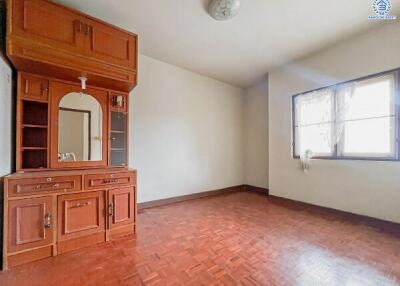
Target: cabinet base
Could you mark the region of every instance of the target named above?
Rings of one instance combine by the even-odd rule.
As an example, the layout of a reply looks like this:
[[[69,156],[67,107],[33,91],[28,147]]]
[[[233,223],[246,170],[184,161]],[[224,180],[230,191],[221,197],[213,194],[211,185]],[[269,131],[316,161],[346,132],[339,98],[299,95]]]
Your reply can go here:
[[[57,246],[58,254],[66,253],[67,252],[82,248],[99,243],[104,242],[105,242],[105,232],[101,232],[99,233],[98,233],[74,239],[72,239],[64,241],[59,241]]]
[[[133,235],[135,234],[135,224],[131,224],[129,225],[125,225],[117,228],[111,229],[108,231],[107,240],[113,240],[123,236],[130,235],[130,234]]]
[[[27,263],[42,259],[53,256],[53,247],[54,246],[51,245],[43,247],[36,249],[27,251],[20,253],[15,254],[11,254],[7,256],[7,264],[8,268]]]

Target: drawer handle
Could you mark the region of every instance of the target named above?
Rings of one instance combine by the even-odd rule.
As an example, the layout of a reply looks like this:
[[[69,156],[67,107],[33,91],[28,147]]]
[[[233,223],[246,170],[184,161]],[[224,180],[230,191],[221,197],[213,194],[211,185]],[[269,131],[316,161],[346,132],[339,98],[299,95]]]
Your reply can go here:
[[[44,226],[46,229],[50,229],[52,227],[52,223],[51,221],[52,217],[50,213],[47,213],[44,218]]]
[[[105,184],[116,183],[119,181],[116,179],[103,179],[103,183]]]
[[[60,186],[60,184],[59,183],[55,183],[57,184],[53,184],[53,185],[49,187],[52,188],[56,188]],[[43,186],[41,185],[37,185],[36,188],[37,189],[39,190],[42,189]]]
[[[70,208],[78,208],[85,207],[91,204],[90,202],[85,202],[83,203],[78,203],[75,205]]]

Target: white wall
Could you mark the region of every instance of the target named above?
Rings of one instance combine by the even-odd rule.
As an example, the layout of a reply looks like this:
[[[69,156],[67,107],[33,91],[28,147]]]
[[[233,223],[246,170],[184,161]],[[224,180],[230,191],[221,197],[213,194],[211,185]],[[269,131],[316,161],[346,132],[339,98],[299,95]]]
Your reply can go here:
[[[265,188],[268,188],[268,78],[266,77],[252,86],[244,90],[244,171],[244,184]]]
[[[0,177],[10,174],[12,170],[12,149],[11,145],[12,141],[12,121],[11,123],[12,115],[12,86],[11,82],[12,78],[12,73],[11,69],[0,53],[0,124],[1,122],[0,133]]]
[[[131,94],[130,111],[132,115],[130,119],[130,167],[138,169],[138,202],[143,202],[217,189],[243,184],[243,98],[241,89],[220,82],[159,61],[145,56],[139,56],[139,84]]]
[[[400,67],[400,23],[397,22],[374,30],[320,52],[312,56],[269,73],[269,149],[270,191],[274,195],[360,214],[392,221],[400,222],[400,163],[396,162],[316,160],[312,162],[311,172],[307,177],[299,168],[299,161],[291,158],[291,95],[332,84]]]

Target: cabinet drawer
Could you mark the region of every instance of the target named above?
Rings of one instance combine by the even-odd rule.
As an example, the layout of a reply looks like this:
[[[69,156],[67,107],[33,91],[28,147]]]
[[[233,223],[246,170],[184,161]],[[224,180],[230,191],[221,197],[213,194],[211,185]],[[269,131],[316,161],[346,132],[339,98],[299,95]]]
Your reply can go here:
[[[99,174],[89,175],[85,176],[85,189],[101,188],[114,186],[129,185],[133,185],[135,182],[135,173],[127,172],[123,173],[117,173],[103,174]]]
[[[15,180],[9,180],[9,196],[13,196],[30,195],[35,193],[50,192],[80,191],[81,187],[81,176],[69,176],[65,177],[52,177],[38,178],[34,178]]]

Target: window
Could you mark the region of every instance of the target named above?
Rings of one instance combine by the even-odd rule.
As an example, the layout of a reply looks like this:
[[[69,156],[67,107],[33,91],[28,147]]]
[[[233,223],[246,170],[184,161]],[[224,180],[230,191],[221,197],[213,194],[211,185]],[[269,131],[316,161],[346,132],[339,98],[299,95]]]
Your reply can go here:
[[[364,159],[395,160],[399,159],[397,134],[399,117],[396,108],[396,99],[398,94],[399,78],[398,72],[390,72],[349,82],[293,96],[293,118],[294,156],[298,157],[307,152],[311,151],[313,157],[345,159]]]

